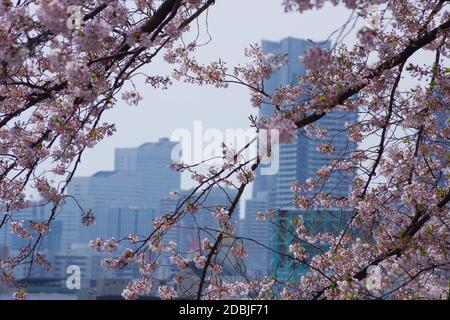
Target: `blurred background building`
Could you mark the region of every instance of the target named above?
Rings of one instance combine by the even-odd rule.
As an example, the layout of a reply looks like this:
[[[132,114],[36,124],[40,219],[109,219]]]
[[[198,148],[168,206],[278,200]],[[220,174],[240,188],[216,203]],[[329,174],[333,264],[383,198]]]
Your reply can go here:
[[[69,185],[65,205],[58,209],[57,219],[52,225],[52,231],[42,244],[40,249],[54,265],[50,272],[35,266],[30,270],[25,264],[16,270],[17,279],[31,279],[36,292],[47,286],[47,291],[69,294],[64,281],[67,277],[66,270],[69,265],[79,265],[82,273],[82,290],[76,294],[83,297],[92,296],[99,298],[111,295],[118,295],[128,281],[139,277],[138,269],[126,268],[118,272],[107,271],[99,263],[106,255],[89,249],[88,242],[96,237],[121,239],[131,234],[147,235],[152,231],[154,218],[174,211],[181,199],[168,196],[172,190],[180,190],[180,173],[170,169],[172,149],[178,144],[162,137],[158,142],[146,143],[136,148],[119,148],[115,150],[114,171],[100,171],[88,177],[75,177]],[[252,196],[245,204],[245,217],[237,222],[237,235],[243,238],[248,254],[246,259],[230,260],[230,256],[225,253],[231,249],[235,237],[224,242],[219,257],[223,257],[224,276],[231,280],[245,278],[254,279],[275,274],[279,277],[286,277],[293,273],[301,274],[304,270],[293,264],[290,259],[283,259],[276,252],[287,253],[292,239],[290,220],[301,214],[317,231],[338,232],[342,226],[342,212],[334,208],[317,213],[314,221],[307,220],[311,217],[293,206],[292,183],[296,181],[303,183],[308,177],[314,177],[317,170],[324,165],[328,165],[333,156],[342,156],[356,149],[356,144],[348,141],[343,131],[347,122],[354,122],[358,118],[356,113],[331,112],[316,124],[329,132],[329,137],[316,140],[306,136],[304,130],[299,131],[294,143],[280,145],[280,168],[276,175],[264,175],[258,170]],[[220,227],[212,212],[216,206],[229,206],[236,195],[236,189],[213,188],[199,200],[200,208],[199,213],[186,215],[178,226],[167,234],[165,241],[177,242],[179,251],[191,256],[198,254],[202,238],[214,239]],[[281,86],[298,83],[298,77],[306,72],[301,60],[302,56],[309,47],[318,45],[303,39],[287,38],[278,42],[262,41],[262,48],[265,53],[288,54],[288,63],[264,83],[267,92],[272,93]],[[25,221],[44,221],[51,213],[51,205],[39,200],[29,208],[21,211],[15,216]],[[353,174],[342,175],[334,174],[324,191],[336,196],[346,196],[352,183]],[[18,251],[26,242],[2,229],[0,233],[0,256],[8,256],[5,250]],[[162,284],[173,284],[171,278],[178,268],[163,254],[162,265],[156,276]],[[270,221],[257,221],[258,213],[270,208],[277,210],[276,224],[286,226],[283,230]],[[318,145],[331,137],[337,153],[331,157],[316,150]],[[84,212],[91,210],[96,218],[96,224],[86,227],[81,225],[82,208]],[[266,103],[260,109],[259,117],[270,117],[274,107]],[[198,275],[198,271],[192,263],[188,271]],[[306,249],[312,254],[319,249],[310,247]],[[323,42],[321,46],[329,48],[330,42]],[[184,294],[193,296],[194,292],[187,290]],[[183,190],[182,194],[189,194],[193,190]]]
[[[293,203],[293,195],[291,188],[294,182],[305,183],[306,179],[316,177],[317,170],[323,166],[327,166],[333,158],[348,155],[357,148],[356,143],[349,141],[345,133],[346,123],[354,123],[357,119],[357,113],[333,111],[329,113],[313,125],[328,131],[328,137],[316,139],[307,136],[304,129],[298,130],[295,143],[279,145],[279,172],[274,175],[261,175],[262,164],[257,171],[257,176],[254,183],[252,199],[246,201],[246,210],[242,228],[246,236],[257,241],[246,241],[250,253],[247,262],[249,274],[258,277],[275,275],[280,278],[290,277],[294,273],[298,275],[305,270],[301,268],[293,269],[292,259],[284,258],[279,253],[288,254],[288,246],[294,241],[290,223],[294,217],[300,215],[307,218],[311,216],[297,209]],[[308,40],[289,37],[278,42],[268,41],[262,41],[262,49],[264,53],[288,55],[288,63],[279,70],[268,80],[264,84],[264,88],[270,95],[282,86],[299,84],[299,76],[306,74],[306,70],[302,62],[302,57],[309,47],[319,46],[330,50],[331,42],[314,43]],[[333,173],[323,191],[335,197],[343,197],[347,196],[355,174]],[[339,230],[341,223],[336,217],[343,215],[335,208],[324,210],[316,217],[315,224],[322,228],[315,228],[316,232],[320,231]],[[268,221],[256,221],[258,211],[266,211],[270,208],[277,210],[277,217],[275,224]],[[335,148],[335,153],[330,155],[317,151],[318,145],[325,142],[332,142]],[[260,109],[259,118],[270,117],[275,109],[267,100]],[[307,96],[301,96],[298,103],[309,98]],[[267,250],[267,245],[275,251]],[[312,255],[314,250],[307,248]]]

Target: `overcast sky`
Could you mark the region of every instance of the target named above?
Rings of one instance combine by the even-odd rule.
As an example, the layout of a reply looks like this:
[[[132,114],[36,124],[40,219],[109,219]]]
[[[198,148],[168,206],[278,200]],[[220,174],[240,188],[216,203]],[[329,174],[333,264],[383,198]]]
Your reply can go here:
[[[116,123],[117,129],[115,135],[104,140],[94,148],[85,151],[77,176],[91,175],[99,170],[113,170],[114,147],[136,147],[143,143],[157,140],[161,137],[170,137],[173,131],[180,128],[185,128],[192,131],[196,120],[203,121],[203,129],[216,128],[222,130],[239,128],[248,129],[248,115],[258,112],[250,106],[248,90],[242,87],[231,87],[227,89],[217,89],[213,87],[202,87],[177,83],[165,91],[154,89],[142,83],[136,83],[145,99],[136,107],[131,107],[121,102],[104,116],[105,121]],[[196,54],[200,61],[207,62],[220,58],[232,64],[243,63],[243,51],[249,44],[258,43],[263,39],[276,41],[289,36],[322,40],[345,21],[350,13],[347,9],[330,6],[321,11],[314,11],[303,14],[295,13],[285,14],[280,0],[220,0],[209,10],[208,25],[212,40],[208,45],[201,48]],[[146,71],[152,74],[168,74],[171,67],[159,59],[147,67]],[[204,17],[200,21],[203,34],[205,39]],[[187,186],[185,178],[182,185]]]
[[[193,131],[195,121],[202,121],[204,130],[215,128],[221,130],[241,128],[245,130],[249,128],[248,115],[258,113],[250,104],[248,91],[245,87],[233,86],[227,89],[217,89],[213,87],[201,87],[177,82],[167,90],[157,90],[139,81],[135,83],[144,98],[138,107],[131,107],[122,102],[105,114],[104,120],[116,124],[117,130],[114,136],[107,138],[92,149],[88,149],[84,155],[76,176],[88,176],[100,170],[113,170],[114,148],[121,147],[137,147],[143,143],[156,141],[162,137],[170,137],[174,130],[182,128]],[[199,61],[206,63],[220,58],[228,62],[230,66],[244,62],[243,51],[249,44],[258,43],[263,39],[278,41],[289,36],[320,41],[325,39],[349,18],[351,11],[344,8],[326,5],[324,9],[311,11],[301,14],[297,12],[285,14],[280,0],[219,0],[210,10],[208,17],[208,28],[212,38],[211,42],[197,51],[196,56]],[[145,68],[147,74],[170,74],[171,66],[164,62],[161,56]],[[203,40],[207,39],[205,31],[205,16],[202,16],[200,23]],[[182,177],[182,188],[193,186],[188,177]],[[344,42],[350,44],[355,42],[355,29]],[[243,197],[248,198],[250,194],[248,189]],[[425,53],[423,63],[428,60]],[[407,81],[403,81],[403,85],[408,85]]]

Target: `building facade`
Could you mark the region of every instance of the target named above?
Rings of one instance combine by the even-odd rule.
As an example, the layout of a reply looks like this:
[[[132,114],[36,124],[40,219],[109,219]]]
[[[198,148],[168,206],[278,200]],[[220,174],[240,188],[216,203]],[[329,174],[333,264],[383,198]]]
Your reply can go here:
[[[256,238],[262,243],[268,243],[275,251],[286,253],[286,246],[291,240],[288,234],[284,234],[279,227],[271,226],[256,226],[261,222],[255,221],[255,215],[259,210],[276,209],[278,213],[284,212],[286,217],[280,220],[279,223],[286,223],[291,216],[296,215],[308,216],[296,208],[293,203],[293,195],[291,188],[294,182],[304,183],[309,178],[317,178],[316,173],[319,168],[330,165],[333,158],[342,157],[348,155],[356,149],[357,145],[349,140],[344,129],[348,123],[353,123],[357,121],[357,113],[346,113],[335,111],[329,113],[313,125],[326,130],[329,135],[320,139],[315,139],[307,135],[304,128],[298,130],[295,142],[288,144],[279,144],[279,169],[276,175],[261,175],[261,170],[258,169],[253,191],[253,199],[246,202],[246,213],[243,230],[247,230],[248,235]],[[264,83],[265,89],[269,94],[274,93],[277,88],[287,85],[299,84],[299,76],[304,75],[306,71],[301,58],[310,46],[321,46],[327,49],[331,46],[330,41],[317,44],[307,40],[291,38],[286,38],[279,42],[267,41],[262,41],[262,49],[264,53],[283,54],[288,54],[288,63]],[[290,270],[291,266],[283,265],[285,261],[280,261],[280,253],[272,253],[267,259],[264,252],[269,252],[260,248],[251,248],[252,253],[247,262],[248,269],[256,274],[264,275],[271,274],[281,269]],[[355,173],[333,173],[327,184],[322,190],[335,197],[344,197],[348,195]],[[316,226],[322,226],[322,231],[331,224],[335,224],[335,229],[339,227],[333,217],[336,216],[336,209],[332,208],[322,215]],[[333,143],[335,151],[331,156],[317,150],[320,143]],[[260,108],[259,118],[270,117],[274,110],[272,105],[266,103]],[[257,266],[265,263],[269,259],[266,274],[264,270],[254,270]],[[300,102],[308,97],[304,96],[299,98]],[[280,274],[287,275],[287,271]]]

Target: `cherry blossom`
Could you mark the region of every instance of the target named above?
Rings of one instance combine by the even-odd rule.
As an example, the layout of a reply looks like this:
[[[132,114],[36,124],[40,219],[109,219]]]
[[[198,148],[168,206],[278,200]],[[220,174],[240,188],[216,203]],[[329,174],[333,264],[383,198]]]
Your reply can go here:
[[[155,261],[151,261],[151,262],[145,264],[141,266],[139,270],[141,274],[146,275],[150,274],[152,272],[156,271],[158,267],[156,262]]]
[[[200,269],[203,269],[205,266],[207,258],[204,256],[196,256],[193,260],[195,264],[196,267]]]
[[[139,298],[141,296],[149,293],[152,285],[151,281],[147,278],[144,277],[144,278],[137,280],[130,284],[124,289],[122,293],[122,297],[127,300],[135,300]]]
[[[241,183],[248,183],[252,182],[255,178],[255,176],[253,172],[251,171],[243,171],[245,172],[240,172],[237,178],[238,178]]]
[[[242,245],[237,245],[233,246],[232,251],[231,251],[234,256],[242,258],[246,257],[248,255],[247,251],[243,245],[241,244]]]
[[[291,143],[295,140],[297,132],[297,127],[293,121],[289,119],[284,115],[280,113],[277,113],[270,118],[266,126],[262,127],[268,129],[269,131],[273,130],[277,130],[279,141],[281,143]]]
[[[329,37],[334,43],[329,50],[317,42],[300,57],[264,53],[259,45],[252,44],[243,50],[243,62],[234,66],[219,57],[201,64],[195,55],[199,47],[209,48],[191,36],[193,27],[199,34],[210,32],[195,23],[200,16],[205,18],[217,0],[92,1],[78,2],[81,20],[71,25],[67,1],[0,1],[0,208],[0,226],[30,243],[0,261],[1,280],[16,288],[13,298],[25,299],[27,292],[14,277],[14,269],[21,265],[36,265],[48,270],[51,263],[39,250],[41,241],[51,233],[51,225],[67,198],[67,186],[75,174],[84,152],[115,132],[115,125],[103,120],[121,99],[134,107],[142,101],[143,93],[135,83],[140,76],[151,90],[168,89],[176,81],[199,86],[210,85],[224,90],[234,84],[249,89],[251,106],[272,108],[271,116],[261,119],[251,116],[249,125],[259,132],[267,130],[270,138],[279,137],[279,143],[291,143],[301,134],[316,142],[317,149],[328,162],[316,170],[316,175],[293,183],[291,203],[300,213],[288,218],[286,226],[278,224],[281,210],[260,208],[255,223],[270,223],[275,228],[292,228],[294,238],[280,254],[306,270],[297,281],[275,278],[260,278],[246,282],[228,282],[218,258],[228,250],[238,259],[247,255],[237,233],[237,206],[244,192],[255,179],[261,158],[247,159],[240,152],[224,146],[223,163],[199,171],[197,164],[173,163],[170,168],[189,175],[196,185],[195,192],[184,195],[181,191],[174,194],[181,203],[173,212],[166,212],[154,220],[152,234],[126,236],[121,239],[95,239],[90,242],[92,249],[110,254],[101,262],[107,269],[118,270],[128,267],[141,271],[141,278],[129,284],[122,293],[124,299],[136,299],[149,293],[152,283],[149,277],[160,265],[159,256],[168,257],[180,270],[172,277],[178,285],[188,278],[192,260],[201,275],[195,289],[197,299],[250,298],[268,299],[447,299],[449,295],[448,280],[449,171],[448,146],[448,106],[450,102],[448,61],[450,54],[448,34],[450,26],[448,6],[445,1],[334,0],[330,1],[284,0],[279,2],[287,12],[320,9],[327,3],[350,9],[366,26],[348,29],[351,19]],[[176,244],[167,240],[167,233],[174,230],[187,214],[203,215],[204,208],[211,211],[221,225],[201,241],[199,250],[193,256],[178,251]],[[292,59],[301,59],[308,72],[269,93],[263,83]],[[45,220],[23,223],[19,210],[31,208],[26,196],[30,188],[52,205]],[[319,231],[306,220],[335,210],[342,211],[339,231]],[[341,134],[320,127],[334,113],[358,112],[358,119],[346,125]],[[205,208],[203,203],[212,187],[236,189],[238,194],[229,202]],[[372,267],[382,268],[381,287],[371,291],[366,285]],[[180,293],[178,288],[163,286],[158,289],[161,299],[175,299]],[[158,57],[168,70],[162,74],[149,74],[147,67]],[[333,143],[335,138],[358,144],[357,149],[340,150]],[[333,193],[340,179],[348,179],[352,187],[338,196]],[[95,222],[93,212],[82,213],[81,223],[89,225]],[[353,33],[356,43],[346,43],[339,34]],[[229,238],[234,241],[231,248],[223,245]],[[243,149],[257,145],[256,140]]]
[[[89,210],[89,211],[82,215],[82,224],[86,226],[88,226],[92,224],[95,224],[96,220],[96,219],[92,211],[93,210]]]
[[[176,298],[177,298],[177,294],[174,289],[167,286],[162,286],[158,288],[159,295],[162,300],[172,300]]]
[[[226,222],[229,218],[229,213],[226,209],[222,207],[219,207],[215,209],[212,214],[221,222]]]
[[[330,55],[326,50],[326,49],[319,47],[313,47],[308,49],[307,50],[303,57],[303,62],[306,68],[312,71],[317,71],[329,64],[330,60]]]

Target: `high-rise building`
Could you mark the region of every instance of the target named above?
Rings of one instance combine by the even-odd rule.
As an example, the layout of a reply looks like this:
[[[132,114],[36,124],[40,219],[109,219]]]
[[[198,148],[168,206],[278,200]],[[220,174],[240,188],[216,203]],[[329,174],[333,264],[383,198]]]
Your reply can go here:
[[[307,136],[304,129],[300,129],[294,142],[289,144],[279,144],[279,171],[274,175],[261,175],[261,170],[257,170],[257,175],[253,190],[253,199],[246,202],[246,215],[243,229],[247,230],[249,236],[256,237],[263,243],[269,243],[273,247],[281,248],[286,252],[289,239],[281,234],[277,227],[261,226],[256,226],[259,222],[255,221],[255,215],[257,211],[272,208],[279,210],[289,210],[289,216],[305,214],[293,206],[293,195],[291,188],[294,182],[304,183],[307,178],[316,178],[316,172],[320,167],[329,165],[333,158],[348,155],[356,149],[356,143],[349,141],[345,132],[346,124],[357,121],[357,113],[333,111],[329,113],[313,125],[328,131],[328,136],[321,139],[314,139]],[[324,42],[317,44],[307,40],[291,38],[287,38],[278,42],[262,41],[262,49],[264,53],[283,54],[288,54],[288,63],[264,83],[265,90],[270,94],[281,86],[298,84],[299,76],[304,75],[306,71],[301,58],[310,46],[321,46],[326,49],[330,49],[330,42]],[[336,197],[343,197],[347,195],[355,174],[333,173],[323,191],[327,192]],[[250,250],[261,250],[259,254],[250,254],[247,264],[249,271],[258,271],[253,268],[264,262],[265,257],[262,253],[263,249],[259,245],[260,249],[254,248]],[[331,156],[317,151],[319,144],[332,141],[336,152]],[[329,222],[335,221],[331,218],[337,215],[334,208],[321,215],[322,219],[321,225],[329,227]],[[283,262],[278,261],[281,254],[277,253],[270,256],[272,271],[283,268]],[[259,117],[270,117],[274,110],[273,106],[267,103],[261,107]],[[309,97],[300,97],[299,102]]]
[[[170,169],[171,157],[172,151],[177,144],[176,142],[172,142],[167,138],[162,138],[156,143],[146,143],[137,148],[122,148],[116,149],[115,158],[115,169],[117,173],[125,173],[136,172],[140,178],[139,184],[142,191],[139,196],[138,204],[142,207],[158,208],[160,199],[167,198],[170,191],[180,187],[180,176],[179,172]]]
[[[357,113],[346,113],[338,111],[332,111],[313,125],[328,131],[328,136],[321,139],[315,139],[306,136],[304,130],[299,130],[295,142],[291,144],[284,144],[280,145],[280,160],[279,171],[276,177],[275,192],[275,208],[294,209],[291,188],[294,182],[304,183],[309,178],[317,178],[316,172],[322,167],[331,165],[331,161],[335,159],[348,157],[356,148],[356,143],[349,140],[345,128],[347,123],[354,123],[357,119]],[[349,190],[354,178],[354,173],[347,173],[341,171],[332,173],[327,183],[321,190],[335,197],[345,197],[349,194]],[[332,143],[335,149],[334,153],[331,156],[317,150],[321,143]]]
[[[180,173],[170,169],[172,150],[177,144],[164,137],[155,143],[147,143],[135,148],[121,148],[115,150],[115,166],[114,171],[100,171],[89,177],[77,177],[73,179],[68,188],[68,193],[71,197],[75,198],[85,211],[91,209],[97,221],[95,225],[83,230],[80,236],[80,241],[86,243],[97,236],[109,238],[113,237],[126,236],[130,233],[150,232],[153,218],[159,208],[160,199],[168,198],[170,191],[180,187]]]
[[[440,160],[442,164],[441,167],[444,168],[448,168],[449,164],[448,152],[450,151],[450,145],[448,137],[448,132],[449,132],[448,128],[450,123],[449,112],[449,107],[447,104],[447,108],[436,114],[437,129],[441,132],[443,132],[444,136],[436,139],[434,138],[430,139],[432,144],[442,146],[445,151],[444,156],[441,157]],[[434,171],[434,176],[437,180],[437,184],[440,188],[444,188],[448,179],[448,175],[445,174],[443,169]],[[439,98],[443,95],[438,95]],[[446,102],[442,101],[443,105]],[[447,136],[444,135],[447,131]]]
[[[70,250],[72,243],[78,240],[78,234],[81,221],[80,215],[76,216],[72,215],[71,212],[63,211],[61,206],[56,209],[55,218],[51,223],[51,231],[48,235],[44,237],[40,245],[40,250],[48,250],[54,252],[61,252]],[[13,218],[16,220],[23,221],[24,225],[28,228],[30,223],[33,222],[39,223],[48,221],[48,220],[52,214],[53,203],[45,201],[39,201],[35,202],[30,202],[30,206],[13,213]],[[7,242],[10,250],[15,251],[19,250],[24,246],[29,244],[29,239],[22,239],[15,234],[11,234],[8,229],[8,237]]]
[[[329,247],[329,244],[315,243],[310,243],[299,240],[296,234],[296,229],[292,222],[297,219],[302,219],[306,228],[310,234],[323,233],[330,233],[337,234],[343,230],[352,214],[351,211],[345,211],[338,208],[327,208],[329,209],[317,210],[310,212],[306,212],[298,209],[290,210],[278,210],[271,227],[270,248],[273,250],[269,260],[269,273],[279,279],[296,279],[305,272],[311,271],[307,264],[297,261],[291,258],[292,255],[289,250],[290,245],[297,243],[304,248],[307,255],[306,262],[310,262],[315,255],[326,252]]]
[[[110,207],[108,214],[108,237],[113,237],[116,239],[120,239],[129,235],[148,236],[152,229],[153,218],[155,213],[148,209],[143,209],[136,207]]]
[[[332,157],[317,151],[317,147],[320,143],[332,141],[336,150],[334,156],[352,152],[357,147],[354,142],[349,141],[344,130],[346,124],[357,121],[357,113],[333,111],[318,121],[315,125],[328,131],[330,137],[315,140],[305,136],[304,130],[299,130],[295,142],[290,144],[280,144],[279,149],[279,172],[274,175],[260,175],[258,170],[258,176],[255,182],[253,194],[255,198],[258,192],[268,192],[269,206],[277,208],[293,208],[291,186],[294,181],[303,182],[308,178],[315,177],[316,170],[325,165],[329,165]],[[301,58],[308,48],[319,45],[307,40],[292,38],[287,38],[278,42],[262,41],[262,49],[264,53],[283,54],[288,54],[288,63],[279,70],[268,80],[264,84],[265,90],[270,94],[274,93],[277,88],[287,85],[298,84],[299,76],[304,75],[306,71]],[[331,192],[336,196],[345,196],[352,181],[352,176],[333,174],[325,192]],[[259,117],[270,117],[274,110],[274,106],[264,103],[260,110]],[[321,42],[320,46],[328,49],[331,42]],[[306,99],[308,97],[301,97],[300,100]]]
[[[171,154],[173,149],[177,143],[173,142],[166,138],[162,138],[157,143],[147,143],[142,145],[137,148],[120,148],[115,151],[115,171],[100,171],[90,177],[75,177],[69,186],[69,194],[75,197],[82,203],[87,203],[92,206],[113,206],[122,207],[137,206],[143,208],[150,208],[154,209],[158,208],[160,199],[168,196],[169,192],[173,189],[178,189],[180,185],[180,173],[169,168],[171,161]]]
[[[0,228],[0,246],[8,247],[9,246],[10,230],[7,229],[10,229],[2,225],[2,228]],[[2,216],[0,216],[0,226],[2,223],[4,218],[6,222],[6,215]]]
[[[261,47],[263,52],[282,55],[287,55],[288,63],[275,73],[269,79],[264,82],[264,89],[268,94],[272,94],[281,86],[289,85],[298,83],[298,77],[306,73],[306,71],[299,57],[304,54],[307,49],[313,44],[307,40],[293,38],[289,37],[277,42],[263,40]],[[269,191],[268,196],[269,203],[274,204],[276,195],[275,188],[277,175],[259,175],[262,164],[257,171],[258,178],[255,182],[253,189],[254,198],[260,191]],[[264,103],[259,110],[259,117],[270,117],[274,111],[274,107],[268,103]],[[280,154],[292,153],[289,149],[295,149],[295,145],[282,145],[280,148]]]
[[[247,258],[245,260],[247,275],[251,278],[255,278],[262,277],[268,274],[269,270],[270,251],[266,248],[270,248],[270,244],[272,228],[270,222],[267,220],[258,220],[258,213],[261,211],[266,212],[269,208],[267,198],[262,197],[262,192],[259,193],[259,198],[246,200],[245,215],[244,219],[240,221],[241,227],[239,235],[245,238],[243,241],[248,254]]]

